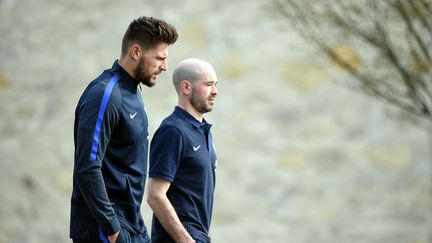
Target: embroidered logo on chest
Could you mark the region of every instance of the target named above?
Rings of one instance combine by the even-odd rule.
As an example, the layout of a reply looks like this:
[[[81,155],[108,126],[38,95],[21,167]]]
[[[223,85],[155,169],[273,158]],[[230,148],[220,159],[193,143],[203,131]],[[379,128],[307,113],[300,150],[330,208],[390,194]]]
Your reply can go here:
[[[130,113],[130,119],[134,119],[134,118],[137,114],[137,112],[133,113],[134,114]]]
[[[196,147],[194,146],[193,145],[193,150],[196,151],[202,146],[200,145]]]

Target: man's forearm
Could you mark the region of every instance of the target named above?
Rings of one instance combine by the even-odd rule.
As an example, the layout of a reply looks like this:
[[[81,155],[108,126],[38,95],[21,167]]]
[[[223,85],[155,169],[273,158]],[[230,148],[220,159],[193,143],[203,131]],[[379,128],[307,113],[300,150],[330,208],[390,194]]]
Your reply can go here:
[[[120,231],[120,225],[118,221],[117,216],[114,211],[109,200],[103,179],[102,173],[97,169],[92,168],[85,170],[76,170],[75,178],[80,189],[82,195],[86,203],[88,208],[91,212],[96,221],[102,228],[106,234],[111,235]]]
[[[194,240],[183,226],[180,220],[168,198],[164,195],[149,197],[147,201],[156,216],[162,225],[172,238],[177,242],[195,242]]]

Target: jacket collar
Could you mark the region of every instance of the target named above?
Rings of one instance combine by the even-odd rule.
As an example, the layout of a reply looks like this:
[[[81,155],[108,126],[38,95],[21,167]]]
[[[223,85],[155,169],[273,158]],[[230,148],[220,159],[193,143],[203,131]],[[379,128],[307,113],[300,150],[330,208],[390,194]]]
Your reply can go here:
[[[128,88],[134,91],[135,91],[140,83],[141,82],[131,76],[125,69],[118,64],[118,60],[115,60],[112,66],[111,71],[119,75],[119,82],[121,83]]]

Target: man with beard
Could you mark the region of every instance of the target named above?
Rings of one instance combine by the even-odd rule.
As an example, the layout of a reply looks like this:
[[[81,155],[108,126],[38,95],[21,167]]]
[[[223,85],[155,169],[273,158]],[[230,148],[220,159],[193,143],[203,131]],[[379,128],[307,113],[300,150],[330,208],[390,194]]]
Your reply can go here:
[[[148,147],[148,121],[141,95],[141,83],[149,87],[154,85],[159,74],[167,69],[168,46],[176,42],[178,36],[175,28],[163,20],[149,17],[141,17],[132,21],[123,37],[121,55],[120,59],[115,61],[111,68],[104,71],[100,76],[90,83],[83,93],[75,110],[74,137],[75,153],[74,160],[73,187],[71,202],[70,236],[75,243],[92,242],[150,242],[148,234],[140,212],[140,207],[144,191],[147,167]]]
[[[212,111],[218,91],[216,87],[217,81],[216,73],[210,63],[197,59],[186,59],[177,66],[173,74],[173,82],[178,95],[178,104],[175,108],[173,113],[164,120],[156,132],[151,143],[149,176],[147,201],[154,213],[152,228],[152,242],[168,243],[173,242],[210,242],[209,233],[213,204],[213,196],[215,185],[216,154],[210,130],[211,126],[203,117],[204,113]]]

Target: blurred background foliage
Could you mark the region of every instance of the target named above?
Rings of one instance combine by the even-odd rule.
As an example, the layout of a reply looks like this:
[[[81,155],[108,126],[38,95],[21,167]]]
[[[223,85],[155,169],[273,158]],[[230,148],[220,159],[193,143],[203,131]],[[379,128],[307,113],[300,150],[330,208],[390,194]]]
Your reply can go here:
[[[328,1],[273,0],[273,6],[276,12],[283,18],[289,21],[303,37],[310,41],[334,62],[349,73],[356,83],[365,93],[385,101],[389,104],[396,107],[406,114],[425,119],[428,123],[432,123],[432,0],[393,0],[375,1],[371,0],[351,1],[338,0]]]

